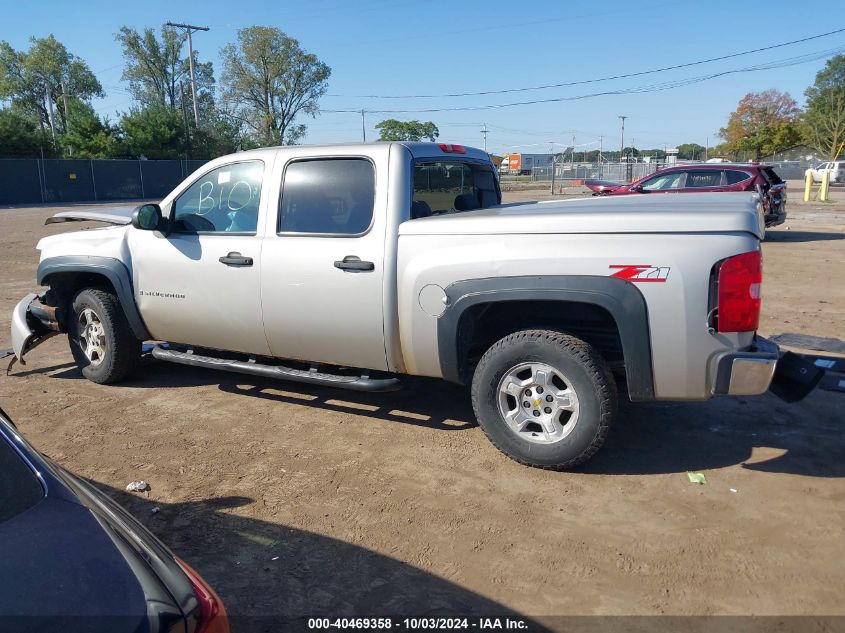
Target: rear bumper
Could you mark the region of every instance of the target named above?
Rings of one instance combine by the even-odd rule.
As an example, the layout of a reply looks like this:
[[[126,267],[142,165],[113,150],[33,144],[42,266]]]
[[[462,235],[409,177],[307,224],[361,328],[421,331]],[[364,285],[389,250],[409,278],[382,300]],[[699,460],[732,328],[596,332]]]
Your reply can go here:
[[[804,358],[790,352],[781,352],[776,344],[762,337],[756,336],[750,349],[738,352],[729,352],[719,357],[716,362],[716,374],[713,390],[714,395],[758,395],[770,391],[781,399],[787,402],[798,402],[811,393],[824,376],[825,371]]]
[[[725,353],[716,361],[716,374],[713,389],[714,395],[756,395],[763,394],[768,390],[774,376],[779,357],[779,349],[776,344],[764,338],[757,336],[749,350]]]

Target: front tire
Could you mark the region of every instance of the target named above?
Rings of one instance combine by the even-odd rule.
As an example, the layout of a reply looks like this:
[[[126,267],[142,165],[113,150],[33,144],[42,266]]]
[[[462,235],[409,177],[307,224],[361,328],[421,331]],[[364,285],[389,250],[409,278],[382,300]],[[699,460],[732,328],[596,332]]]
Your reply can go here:
[[[141,342],[134,335],[116,296],[106,290],[91,288],[86,288],[79,291],[72,300],[68,316],[67,328],[69,344],[74,360],[86,378],[98,384],[110,384],[119,382],[132,374],[140,364],[141,350]]]
[[[545,469],[564,470],[585,462],[597,452],[605,440],[617,410],[617,393],[612,374],[604,360],[595,349],[581,339],[552,330],[525,330],[508,335],[488,349],[475,370],[472,385],[472,401],[477,420],[491,442],[502,452],[522,464]]]

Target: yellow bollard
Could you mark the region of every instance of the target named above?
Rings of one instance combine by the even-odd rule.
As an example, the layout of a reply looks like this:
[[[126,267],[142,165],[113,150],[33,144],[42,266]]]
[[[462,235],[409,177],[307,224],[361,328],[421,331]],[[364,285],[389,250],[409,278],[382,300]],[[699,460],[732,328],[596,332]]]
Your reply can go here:
[[[812,172],[808,171],[805,178],[804,202],[809,202],[811,197],[812,189],[814,182]]]
[[[818,200],[822,202],[827,202],[828,198],[830,175],[830,170],[825,170],[822,176],[822,180],[818,196]]]

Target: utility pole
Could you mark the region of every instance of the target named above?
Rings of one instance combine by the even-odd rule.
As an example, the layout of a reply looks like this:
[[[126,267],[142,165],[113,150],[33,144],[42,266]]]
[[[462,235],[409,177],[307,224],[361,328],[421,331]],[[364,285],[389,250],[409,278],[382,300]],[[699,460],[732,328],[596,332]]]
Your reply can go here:
[[[705,155],[705,159],[704,157],[705,163],[708,159],[709,147],[709,136],[707,136],[706,138]]]
[[[195,123],[198,128],[199,120],[198,107],[196,93],[196,83],[193,60],[192,31],[209,31],[209,27],[198,26],[194,25],[177,23],[167,22],[167,26],[186,29],[189,46],[189,66]]]
[[[621,119],[621,132],[620,155],[620,162],[622,162],[622,156],[624,152],[624,137],[625,121],[628,116],[619,115],[618,118]]]
[[[361,110],[362,122],[362,130],[363,142],[366,143],[366,139],[365,120],[365,110],[363,109]]]
[[[180,97],[181,107],[184,119],[186,145],[185,149],[186,151],[185,155],[187,160],[189,155],[190,145],[190,139],[188,131],[188,117],[184,102],[185,98],[184,83],[180,80],[179,84],[180,90]]]
[[[488,130],[485,122],[483,125],[484,126],[482,130],[481,131],[483,135],[484,141],[484,148],[485,154],[487,151],[487,138]]]
[[[600,145],[598,157],[599,167],[599,178],[603,177],[602,176],[603,168],[602,164],[603,158],[602,159],[603,147],[603,136],[600,136]]]
[[[576,141],[576,137],[573,133],[572,142],[572,147],[573,145],[572,154],[572,164],[573,172],[574,174],[575,159]]]

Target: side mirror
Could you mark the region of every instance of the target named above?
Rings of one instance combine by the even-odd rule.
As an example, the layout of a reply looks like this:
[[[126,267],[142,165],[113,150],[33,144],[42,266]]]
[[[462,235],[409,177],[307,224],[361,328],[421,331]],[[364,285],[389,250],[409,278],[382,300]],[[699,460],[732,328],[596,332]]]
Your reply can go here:
[[[630,191],[638,193],[642,193],[643,191],[643,186],[641,185],[635,185],[630,188]]]
[[[138,206],[132,213],[131,223],[133,227],[142,230],[152,231],[158,229],[162,223],[162,212],[160,206],[154,203],[149,203]]]

